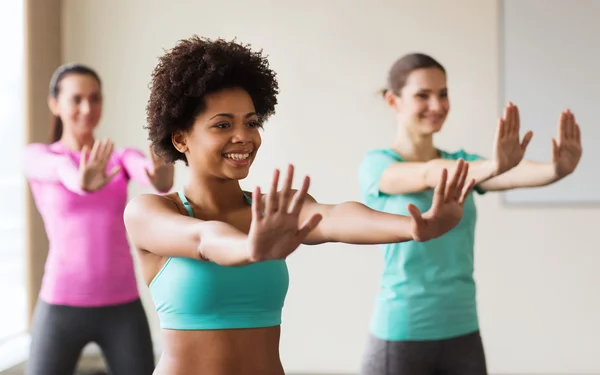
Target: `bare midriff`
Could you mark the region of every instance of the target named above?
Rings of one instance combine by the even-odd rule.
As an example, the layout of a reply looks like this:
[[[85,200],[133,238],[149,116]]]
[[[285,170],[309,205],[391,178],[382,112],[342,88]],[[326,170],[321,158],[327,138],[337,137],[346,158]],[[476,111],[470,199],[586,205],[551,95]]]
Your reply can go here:
[[[280,326],[264,328],[196,331],[166,330],[162,331],[164,350],[153,375],[285,375],[279,356]]]

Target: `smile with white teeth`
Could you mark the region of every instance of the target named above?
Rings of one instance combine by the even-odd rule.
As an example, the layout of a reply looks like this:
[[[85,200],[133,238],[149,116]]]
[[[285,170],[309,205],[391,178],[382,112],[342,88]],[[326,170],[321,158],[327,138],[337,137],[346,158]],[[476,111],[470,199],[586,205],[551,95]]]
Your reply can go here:
[[[242,154],[238,153],[231,153],[229,154],[224,154],[225,157],[234,160],[245,160],[249,158],[251,154],[252,153],[246,153]]]

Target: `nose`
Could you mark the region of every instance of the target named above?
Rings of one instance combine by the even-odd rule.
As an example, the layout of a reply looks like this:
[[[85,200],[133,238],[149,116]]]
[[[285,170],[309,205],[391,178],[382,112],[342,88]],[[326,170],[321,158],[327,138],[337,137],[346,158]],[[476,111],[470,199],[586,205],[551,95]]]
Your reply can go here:
[[[91,109],[91,105],[88,100],[85,100],[81,101],[79,110],[81,114],[82,114],[86,115],[90,113]]]
[[[232,140],[233,143],[249,143],[251,140],[251,129],[245,126],[236,126],[233,133]]]
[[[439,98],[435,97],[432,97],[429,102],[429,107],[431,111],[438,111],[442,109],[443,105],[442,106],[442,102]]]

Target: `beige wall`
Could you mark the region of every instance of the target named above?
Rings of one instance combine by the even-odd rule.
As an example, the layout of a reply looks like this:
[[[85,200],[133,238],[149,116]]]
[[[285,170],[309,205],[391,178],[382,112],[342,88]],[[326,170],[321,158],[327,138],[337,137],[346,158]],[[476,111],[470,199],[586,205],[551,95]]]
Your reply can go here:
[[[211,37],[237,38],[265,49],[280,79],[281,93],[277,115],[267,124],[260,156],[245,186],[267,183],[272,168],[294,162],[300,173],[310,173],[314,180],[312,192],[319,200],[330,202],[359,199],[356,172],[362,154],[371,147],[388,145],[394,134],[394,121],[374,93],[384,82],[387,69],[400,54],[418,50],[437,56],[448,70],[453,109],[444,131],[437,139],[440,146],[450,149],[462,147],[489,157],[498,113],[498,7],[494,0],[317,1],[283,2],[260,0],[250,2],[105,0],[101,1],[64,0],[63,17],[63,60],[78,60],[96,67],[105,81],[106,103],[101,133],[113,137],[118,144],[145,148],[145,111],[150,73],[163,49],[195,33]],[[599,259],[593,225],[599,210],[567,208],[504,208],[499,195],[489,194],[478,199],[480,211],[476,245],[476,262],[481,320],[490,369],[494,373],[581,373],[600,372],[597,338],[600,334],[600,302],[595,265]],[[291,286],[284,314],[282,355],[287,370],[319,373],[356,371],[366,337],[381,264],[380,253],[376,247],[329,245],[302,249],[290,258]],[[157,340],[160,345],[155,315],[146,288],[142,288]],[[186,180],[187,172],[181,164],[177,170],[177,185]],[[137,186],[131,188],[132,196],[143,191]]]
[[[25,92],[26,136],[27,142],[46,142],[48,138],[50,115],[46,102],[48,91],[48,84],[54,70],[61,63],[61,0],[25,0],[25,55],[25,66],[26,87]],[[43,223],[30,194],[28,194],[26,205],[27,209],[27,267],[28,313],[30,318],[39,292],[48,245],[44,230]]]

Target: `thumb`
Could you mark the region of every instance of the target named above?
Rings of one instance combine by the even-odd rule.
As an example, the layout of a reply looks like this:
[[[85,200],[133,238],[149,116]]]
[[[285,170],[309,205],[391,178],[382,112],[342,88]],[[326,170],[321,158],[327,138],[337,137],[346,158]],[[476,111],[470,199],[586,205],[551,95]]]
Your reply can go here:
[[[425,226],[426,224],[419,209],[413,204],[408,204],[407,209],[410,215],[415,222],[417,226],[418,227]]]
[[[533,132],[532,131],[528,131],[525,135],[521,144],[521,148],[523,152],[525,151],[532,138],[533,134]]]
[[[107,181],[109,181],[117,175],[121,170],[121,166],[114,166],[107,175],[106,180]]]
[[[559,150],[558,145],[555,139],[553,137],[552,140],[552,153],[553,159],[554,159],[558,158]]]
[[[316,214],[311,217],[305,220],[300,229],[298,233],[298,237],[303,240],[311,231],[315,229],[322,219],[322,215],[320,214]]]

